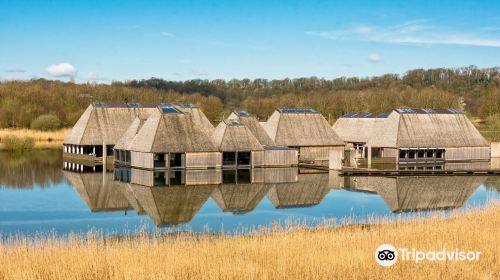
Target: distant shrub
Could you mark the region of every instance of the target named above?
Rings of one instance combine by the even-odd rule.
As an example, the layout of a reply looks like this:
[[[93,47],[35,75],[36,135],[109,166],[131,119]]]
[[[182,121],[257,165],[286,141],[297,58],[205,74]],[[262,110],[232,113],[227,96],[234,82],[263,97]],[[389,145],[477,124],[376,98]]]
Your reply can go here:
[[[8,136],[0,140],[3,145],[3,148],[8,151],[19,152],[20,152],[33,149],[34,145],[34,139],[30,137],[24,137]]]
[[[51,131],[59,129],[62,127],[62,123],[60,119],[57,116],[49,114],[44,114],[46,115],[41,115],[39,116],[31,122],[31,129],[42,131]]]

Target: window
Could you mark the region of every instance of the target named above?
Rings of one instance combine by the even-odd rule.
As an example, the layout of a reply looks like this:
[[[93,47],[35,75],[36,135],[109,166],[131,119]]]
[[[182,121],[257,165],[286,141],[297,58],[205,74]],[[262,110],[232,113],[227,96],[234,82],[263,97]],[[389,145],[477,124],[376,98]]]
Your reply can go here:
[[[169,156],[170,157],[169,161],[170,165],[169,163],[170,168],[179,168],[184,167],[184,154],[182,153],[170,153]]]
[[[415,158],[416,152],[417,151],[411,150],[410,150],[408,154],[409,155],[408,158],[413,159]]]
[[[251,163],[251,152],[239,152],[238,151],[237,156],[238,165],[250,165]]]
[[[281,108],[277,110],[281,113],[316,113],[318,112],[313,109],[307,108]]]
[[[223,160],[222,164],[226,166],[229,166],[236,165],[236,152],[223,152],[222,157],[223,155]]]
[[[437,150],[436,154],[436,158],[443,158],[444,153],[443,150],[439,149],[441,150]]]
[[[166,164],[166,155],[162,153],[160,154],[154,154],[154,167],[167,167]]]
[[[407,157],[408,154],[406,150],[400,150],[399,153],[399,158],[402,159],[408,158]]]

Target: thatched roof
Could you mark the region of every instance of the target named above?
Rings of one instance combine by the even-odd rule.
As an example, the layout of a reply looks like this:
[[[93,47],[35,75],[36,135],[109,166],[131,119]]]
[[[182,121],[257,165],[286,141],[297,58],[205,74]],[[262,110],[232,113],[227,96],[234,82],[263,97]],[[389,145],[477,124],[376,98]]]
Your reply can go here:
[[[278,109],[273,113],[264,126],[265,130],[273,141],[278,145],[289,146],[343,146],[344,142],[331,128],[326,119],[319,113],[311,109]]]
[[[213,141],[217,146],[220,151],[228,152],[245,151],[260,151],[265,149],[263,147],[247,126],[243,125],[242,123],[235,119],[231,119],[222,121],[216,128],[212,136]]]
[[[388,114],[380,115],[356,114],[358,115],[350,115],[339,118],[332,127],[335,132],[346,142],[353,142],[368,143],[376,134],[379,139],[387,138],[384,142],[390,143],[397,130],[397,122],[391,119],[398,117],[395,114],[387,115]]]
[[[203,152],[218,151],[210,136],[198,121],[196,121],[192,114],[189,114],[177,109],[171,109],[174,107],[169,107],[170,111],[166,109],[156,109],[146,121],[135,137],[130,146],[130,150],[134,151],[159,153],[176,152]]]
[[[377,118],[347,115],[341,118],[334,124],[333,128],[345,141],[352,142],[365,142],[375,147],[413,148],[464,147],[489,147],[489,144],[464,114],[455,109],[398,109],[391,112],[386,118]]]
[[[139,131],[142,127],[146,120],[147,119],[142,119],[138,117],[136,117],[129,127],[118,141],[114,147],[114,149],[121,150],[130,150],[132,144]]]
[[[137,200],[146,212],[158,227],[167,226],[178,226],[186,223],[193,219],[196,214],[209,198],[215,186],[191,186],[149,187],[132,184],[130,185]]]
[[[287,208],[310,207],[319,204],[328,193],[329,191],[329,178],[328,174],[324,173],[322,174],[300,174],[297,182],[283,183],[274,184],[267,194],[268,198],[276,208]]]
[[[252,184],[223,184],[218,186],[211,195],[212,198],[224,212],[231,212],[234,214],[243,214],[254,210],[260,201],[262,200],[270,188],[262,183]]]
[[[104,141],[108,145],[114,145],[129,127],[136,117],[142,118],[146,118],[157,109],[152,105],[148,104],[130,103],[107,103],[95,102],[88,107],[74,126],[70,133],[64,138],[64,144],[81,145],[102,145]]]
[[[356,177],[356,183],[353,178],[345,177],[349,181],[349,189],[359,191],[376,193],[380,195],[392,212],[400,212],[448,209],[461,207],[486,178],[475,176],[430,176],[426,177],[399,177],[395,178],[383,177]]]
[[[120,211],[132,209],[132,207],[127,199],[120,189],[120,182],[114,181],[112,173],[81,173],[66,171],[62,172],[70,184],[76,190],[92,212],[107,211]]]
[[[263,146],[274,146],[276,145],[266,132],[261,124],[256,118],[245,111],[233,111],[230,115],[226,120],[235,119],[239,120],[244,126],[246,126]]]
[[[212,134],[215,128],[214,127],[210,121],[202,111],[196,105],[189,103],[180,103],[174,105],[185,113],[191,114],[193,117],[193,121],[200,124],[209,136],[210,135]]]

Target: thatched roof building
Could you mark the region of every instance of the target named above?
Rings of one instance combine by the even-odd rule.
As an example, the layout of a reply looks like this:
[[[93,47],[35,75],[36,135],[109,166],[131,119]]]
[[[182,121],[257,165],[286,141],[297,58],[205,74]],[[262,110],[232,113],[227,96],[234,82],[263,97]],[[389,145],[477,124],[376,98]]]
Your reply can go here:
[[[223,152],[252,151],[263,151],[264,149],[258,140],[249,128],[238,120],[236,119],[223,120],[217,127],[216,127],[212,137],[213,141],[217,146],[218,149]]]
[[[242,125],[246,126],[257,139],[261,145],[266,146],[277,146],[274,142],[270,137],[256,118],[249,113],[245,111],[241,110],[237,110],[232,112],[226,120],[228,121],[232,119],[238,120]]]
[[[158,227],[169,226],[179,226],[192,220],[196,214],[209,198],[215,186],[205,185],[207,186],[192,186],[158,187],[149,187],[132,184],[130,185],[136,198],[145,211]]]
[[[328,193],[330,189],[329,186],[329,175],[325,173],[319,174],[298,174],[298,182],[280,183],[274,184],[267,194],[268,198],[276,208],[287,208],[310,207],[319,204]]]
[[[374,193],[380,195],[392,212],[424,211],[427,210],[441,210],[461,207],[486,178],[485,177],[471,176],[467,177],[461,176],[429,176],[427,177],[398,177],[394,178],[384,177],[345,177],[346,181],[345,184],[346,188],[350,190]]]
[[[338,119],[333,128],[346,142],[365,142],[377,147],[397,147],[416,148],[439,147],[485,147],[490,145],[463,113],[455,109],[397,109],[388,114],[373,115],[369,114],[348,114]]]
[[[136,120],[132,126],[130,126],[123,140],[124,145],[120,140],[120,148],[126,148],[126,155],[130,152],[130,166],[149,169],[162,168],[179,168],[192,169],[196,168],[201,169],[212,167],[216,168],[221,166],[221,155],[217,147],[213,142],[206,126],[204,126],[196,114],[188,113],[171,104],[161,104],[142,125],[140,121]]]
[[[441,149],[447,155],[442,157],[448,160],[475,159],[489,159],[490,145],[462,112],[456,109],[413,109],[405,108],[395,110],[388,114],[375,115],[371,114],[348,114],[338,119],[333,128],[344,141],[379,148],[388,148],[384,150],[388,156],[403,159],[415,159],[419,156],[413,152],[410,156],[405,152],[398,156],[398,149],[433,149],[437,150]],[[422,156],[426,153],[421,150]],[[429,152],[429,157],[436,157],[432,156]]]
[[[344,142],[331,128],[326,119],[318,112],[312,109],[279,108],[275,111],[267,121],[264,126],[265,130],[270,137],[277,145],[298,147],[303,146],[343,146]]]
[[[88,146],[102,146],[104,142],[108,145],[115,145],[120,138],[129,127],[136,117],[146,118],[156,110],[156,105],[147,104],[132,102],[125,103],[95,102],[88,106],[88,107],[74,126],[70,133],[66,136],[63,142],[65,145]]]
[[[303,161],[315,162],[328,161],[331,150],[342,152],[344,148],[344,141],[333,131],[325,118],[319,113],[312,109],[281,108],[275,111],[263,126],[267,133],[276,145],[297,148],[299,151],[299,159]]]
[[[367,113],[365,114],[347,114],[338,119],[333,126],[334,131],[346,142],[353,143],[367,143],[374,140],[374,135],[383,135],[378,138],[386,137],[389,134],[394,133],[398,127],[393,118],[398,117],[394,114],[390,115],[386,113],[380,114],[371,114]]]
[[[130,150],[147,153],[189,152],[198,152],[219,151],[212,141],[203,126],[198,122],[192,114],[185,113],[172,105],[165,105],[155,109],[151,116],[146,120],[130,145]]]
[[[65,177],[73,188],[78,192],[85,203],[92,212],[109,211],[122,211],[132,209],[132,207],[125,195],[121,192],[120,187],[121,182],[115,181],[112,173],[81,173],[66,171],[62,171]]]

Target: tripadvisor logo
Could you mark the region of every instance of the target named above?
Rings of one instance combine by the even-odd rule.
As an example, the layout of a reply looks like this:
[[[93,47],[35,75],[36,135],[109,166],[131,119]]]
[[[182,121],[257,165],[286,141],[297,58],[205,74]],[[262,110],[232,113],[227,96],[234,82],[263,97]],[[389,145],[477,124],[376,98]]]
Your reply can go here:
[[[397,261],[398,253],[395,247],[389,244],[382,244],[376,249],[375,254],[375,258],[378,264],[382,266],[388,267],[394,265]]]
[[[396,249],[393,245],[387,244],[383,244],[378,247],[375,252],[375,259],[378,264],[385,267],[389,267],[393,265],[397,262],[399,257],[401,261],[412,261],[416,263],[424,261],[478,261],[480,258],[481,252],[471,251],[463,251],[457,248],[450,250],[444,249],[437,251],[420,251],[413,248],[412,249],[402,248]]]

